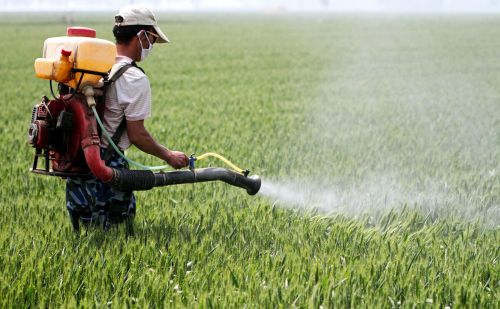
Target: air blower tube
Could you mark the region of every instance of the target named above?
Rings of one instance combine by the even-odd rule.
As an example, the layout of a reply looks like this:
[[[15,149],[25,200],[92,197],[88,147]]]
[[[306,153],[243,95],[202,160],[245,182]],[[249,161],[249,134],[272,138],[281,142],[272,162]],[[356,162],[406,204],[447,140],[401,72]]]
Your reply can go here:
[[[156,187],[192,183],[214,181],[219,180],[231,185],[245,189],[249,195],[254,195],[260,190],[261,184],[261,180],[259,176],[255,175],[247,177],[233,171],[223,168],[199,168],[201,169],[153,173],[152,171],[140,170],[113,169],[113,177],[109,183],[114,187],[122,191],[141,190],[148,190]]]

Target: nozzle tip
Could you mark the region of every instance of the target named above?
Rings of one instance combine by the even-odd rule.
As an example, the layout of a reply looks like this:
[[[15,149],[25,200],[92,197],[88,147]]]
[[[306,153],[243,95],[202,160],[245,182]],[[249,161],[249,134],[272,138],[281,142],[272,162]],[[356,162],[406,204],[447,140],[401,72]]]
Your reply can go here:
[[[257,175],[253,175],[249,177],[246,178],[249,180],[249,185],[247,188],[247,193],[250,195],[254,195],[258,193],[261,187],[261,177]]]

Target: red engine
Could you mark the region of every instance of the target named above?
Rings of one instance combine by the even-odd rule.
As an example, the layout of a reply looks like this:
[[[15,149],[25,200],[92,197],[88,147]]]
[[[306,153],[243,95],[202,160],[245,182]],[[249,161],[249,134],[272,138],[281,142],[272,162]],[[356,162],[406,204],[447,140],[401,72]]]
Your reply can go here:
[[[32,112],[31,126],[29,127],[28,138],[29,142],[36,150],[35,156],[32,168],[32,172],[41,174],[59,176],[64,177],[90,175],[90,171],[85,158],[81,143],[84,137],[80,128],[83,124],[79,123],[74,110],[75,106],[85,104],[85,99],[77,95],[68,101],[60,100],[50,100],[44,95],[40,104],[35,105]],[[44,158],[45,163],[42,168],[38,168],[39,158]]]

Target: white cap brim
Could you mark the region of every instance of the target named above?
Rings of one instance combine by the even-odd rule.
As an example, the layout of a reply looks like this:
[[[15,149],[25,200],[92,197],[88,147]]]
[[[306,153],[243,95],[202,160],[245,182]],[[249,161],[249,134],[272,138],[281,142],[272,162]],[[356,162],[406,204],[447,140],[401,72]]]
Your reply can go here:
[[[153,25],[154,28],[157,35],[159,36],[156,42],[157,43],[169,43],[170,41],[167,37],[157,25]]]

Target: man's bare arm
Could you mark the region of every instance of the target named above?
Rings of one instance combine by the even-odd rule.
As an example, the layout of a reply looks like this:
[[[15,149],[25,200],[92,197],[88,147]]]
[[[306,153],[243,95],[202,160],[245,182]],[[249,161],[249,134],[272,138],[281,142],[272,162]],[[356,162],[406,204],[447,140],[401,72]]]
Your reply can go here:
[[[130,142],[142,151],[155,156],[165,161],[174,168],[178,169],[184,167],[188,165],[189,161],[188,157],[184,153],[177,151],[173,151],[168,149],[154,140],[154,139],[144,126],[144,120],[132,121],[127,121],[127,132]]]

